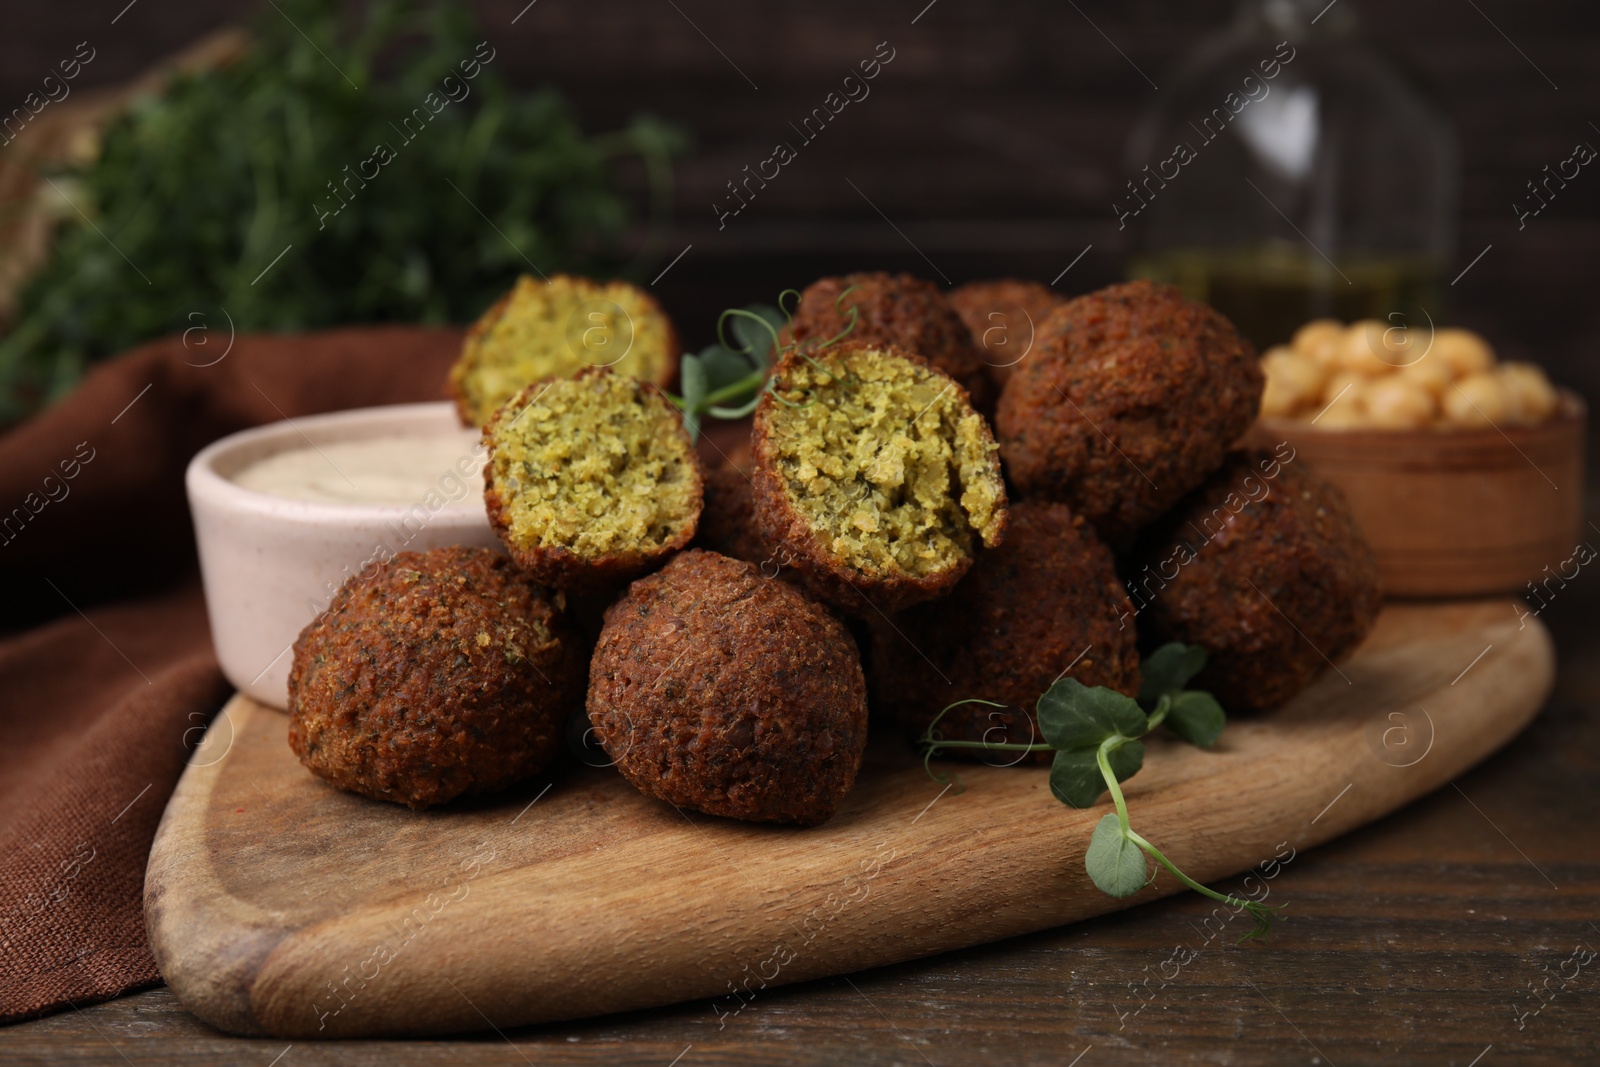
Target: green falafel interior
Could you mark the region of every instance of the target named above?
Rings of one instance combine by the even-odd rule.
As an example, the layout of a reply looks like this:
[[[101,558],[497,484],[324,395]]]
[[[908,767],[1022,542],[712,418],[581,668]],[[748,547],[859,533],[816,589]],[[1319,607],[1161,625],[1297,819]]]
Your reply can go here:
[[[689,536],[698,517],[700,493],[694,455],[677,411],[657,387],[625,375],[602,371],[586,371],[576,377],[531,385],[498,412],[484,431],[490,449],[489,476],[507,502],[505,539],[511,549],[565,548],[580,558],[596,558],[619,552],[657,549]]]
[[[847,565],[873,576],[900,571],[920,578],[946,570],[974,552],[978,542],[997,544],[1005,523],[1005,493],[992,436],[957,384],[944,374],[890,349],[847,343],[786,361],[775,382],[769,433],[773,455],[795,509],[827,539],[834,554]]]
[[[673,324],[652,297],[636,287],[621,281],[600,282],[562,274],[540,281],[523,274],[509,292],[484,313],[468,333],[459,356],[449,372],[449,386],[465,426],[483,426],[506,401],[532,381],[571,376],[588,367],[608,367],[662,384],[670,381],[679,349]]]

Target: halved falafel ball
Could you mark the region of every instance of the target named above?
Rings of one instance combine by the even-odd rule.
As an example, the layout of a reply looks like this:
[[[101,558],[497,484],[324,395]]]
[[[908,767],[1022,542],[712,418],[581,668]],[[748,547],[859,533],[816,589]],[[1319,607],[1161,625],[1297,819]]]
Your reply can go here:
[[[295,640],[289,684],[290,746],[306,768],[338,788],[421,810],[466,795],[493,791],[542,772],[559,753],[565,719],[583,700],[586,649],[563,611],[562,598],[533,584],[500,553],[480,548],[448,547],[398,554],[370,576],[354,575]]]
[[[676,408],[655,385],[607,370],[591,369],[569,378],[532,384],[497,412],[483,431],[489,453],[484,469],[486,506],[490,522],[515,562],[540,582],[559,588],[592,592],[635,577],[690,543],[702,508],[702,477],[698,459]]]
[[[1025,499],[1012,504],[1004,545],[980,553],[973,568],[948,597],[872,623],[870,682],[874,706],[893,715],[913,737],[920,737],[942,709],[957,701],[974,698],[1002,704],[1003,709],[973,703],[955,707],[938,719],[938,734],[950,740],[1026,743],[1040,741],[1033,713],[1039,698],[1061,677],[1070,676],[1089,686],[1104,686],[1136,696],[1140,677],[1134,613],[1110,552],[1087,524],[1062,504]],[[1020,762],[1016,752],[953,749],[948,753],[1003,764]]]
[[[1035,495],[1068,503],[1113,543],[1159,516],[1218,468],[1225,453],[1249,428],[1258,410],[1263,380],[1252,346],[1218,312],[1183,297],[1176,287],[1137,281],[1078,297],[1051,313],[1041,325],[1033,353],[1016,367],[1001,396],[996,424],[1008,475],[1021,496]]]
[[[991,415],[997,393],[989,377],[982,353],[973,346],[969,331],[954,307],[934,283],[908,274],[863,272],[819,279],[804,290],[792,321],[784,330],[783,338],[810,348],[846,332],[844,340],[880,347],[893,346],[924,358],[964,386],[975,409]]]
[[[866,686],[854,641],[828,610],[789,584],[764,578],[754,565],[709,552],[690,549],[658,572],[639,580],[609,610],[591,663],[587,707],[595,733],[623,776],[645,794],[706,813],[753,821],[816,825],[827,820],[854,784],[867,740]]]
[[[657,302],[645,291],[622,281],[601,282],[559,274],[542,281],[525,275],[468,330],[460,355],[448,374],[448,391],[465,426],[482,427],[508,399],[531,383],[554,377],[569,377],[589,367],[604,367],[667,387],[675,375],[680,349],[675,327]]]
[[[968,328],[975,344],[984,352],[987,369],[998,390],[1008,380],[1016,366],[1031,353],[1040,325],[1053,310],[1067,302],[1066,298],[1041,283],[1016,279],[998,279],[967,283],[951,291],[947,297]]]
[[[1381,606],[1379,575],[1373,554],[1338,489],[1320,478],[1284,444],[1275,452],[1254,449],[1234,452],[1204,486],[1142,537],[1131,579],[1134,597],[1157,636],[1206,647],[1210,661],[1192,687],[1211,691],[1228,710],[1258,710],[1282,705],[1369,634]]]
[[[1007,510],[997,448],[986,421],[972,409],[962,386],[920,358],[892,348],[845,341],[811,354],[792,350],[775,368],[772,386],[756,408],[753,438],[756,521],[763,541],[799,571],[806,584],[818,597],[851,614],[869,618],[943,595],[968,571],[979,545],[997,546],[1004,534]]]

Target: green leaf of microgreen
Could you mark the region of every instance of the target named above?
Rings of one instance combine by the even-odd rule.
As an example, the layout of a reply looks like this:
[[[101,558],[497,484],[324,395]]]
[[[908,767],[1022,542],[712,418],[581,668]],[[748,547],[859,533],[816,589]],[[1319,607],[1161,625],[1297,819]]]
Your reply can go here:
[[[705,371],[708,394],[735,384],[750,376],[753,368],[745,357],[718,344],[713,344],[701,350],[697,360]]]
[[[1184,689],[1185,685],[1204,668],[1208,655],[1203,647],[1173,642],[1163,645],[1144,659],[1141,664],[1142,683],[1138,700],[1147,709],[1152,709],[1162,695],[1175,695]]]
[[[708,389],[708,376],[701,358],[695,355],[685,355],[680,362],[680,387],[682,391],[681,406],[685,427],[691,440],[696,439],[699,431],[700,415]]]
[[[1053,760],[1049,779],[1052,792],[1062,802],[1074,808],[1092,807],[1108,788],[1097,762],[1098,745],[1092,747],[1057,751]],[[1117,782],[1125,780],[1140,771],[1146,747],[1138,741],[1126,741],[1108,753],[1107,758]]]
[[[1210,747],[1218,740],[1226,724],[1226,716],[1221,706],[1211,694],[1199,691],[1185,691],[1171,698],[1170,709],[1164,721],[1165,726],[1184,740],[1200,747]]]
[[[1055,682],[1036,704],[1036,716],[1041,734],[1048,743],[1058,749],[1093,749],[1109,737],[1119,736],[1130,739],[1142,736],[1148,729],[1148,718],[1133,699],[1104,687],[1087,687],[1075,679],[1065,678]]]
[[[770,369],[778,342],[778,332],[784,324],[784,314],[775,307],[753,304],[741,309],[731,309],[724,313],[723,320],[733,343],[724,340],[725,347],[741,353],[753,366]]]
[[[810,406],[789,401],[776,392],[770,372],[782,350],[778,336],[789,314],[783,300],[795,293],[787,289],[779,298],[780,308],[757,304],[723,310],[717,321],[717,341],[696,353],[683,355],[680,366],[682,396],[674,400],[685,413],[685,425],[694,439],[705,416],[728,420],[744,418],[753,412],[764,393],[771,392],[777,400],[793,407]]]
[[[1140,891],[1148,883],[1145,853],[1124,834],[1117,815],[1107,813],[1097,825],[1085,856],[1085,865],[1087,872],[1097,887],[1107,894],[1119,899],[1128,897]]]
[[[1235,909],[1248,911],[1255,925],[1240,941],[1264,936],[1281,905],[1271,906],[1221,893],[1187,876],[1152,844],[1134,830],[1120,784],[1141,770],[1146,747],[1137,739],[1164,724],[1181,739],[1202,747],[1214,745],[1225,727],[1226,714],[1212,694],[1182,688],[1206,665],[1204,649],[1174,643],[1162,647],[1144,661],[1144,681],[1138,702],[1106,687],[1087,687],[1074,679],[1057,680],[1038,701],[1036,717],[1043,742],[989,745],[980,741],[941,741],[935,728],[944,714],[959,704],[989,701],[959,701],[938,714],[922,739],[928,760],[944,748],[995,748],[1030,752],[1055,751],[1049,778],[1053,796],[1073,808],[1090,808],[1108,791],[1116,811],[1100,819],[1085,855],[1085,867],[1096,887],[1118,899],[1129,897],[1148,884],[1146,855],[1189,889]]]

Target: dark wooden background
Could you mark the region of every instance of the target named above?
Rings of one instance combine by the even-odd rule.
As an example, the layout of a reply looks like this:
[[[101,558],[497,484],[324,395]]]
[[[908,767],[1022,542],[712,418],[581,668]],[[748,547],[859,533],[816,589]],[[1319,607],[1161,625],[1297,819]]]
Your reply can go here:
[[[1216,950],[1126,1029],[1112,1006],[1127,1000],[1126,983],[1163,961],[1206,907],[1184,896],[1055,933],[777,992],[732,1034],[706,1025],[697,1006],[577,1024],[445,1044],[297,1044],[280,1062],[655,1063],[683,1062],[1070,1063],[1089,1046],[1081,1067],[1110,1062],[1568,1064],[1600,1059],[1600,971],[1592,970],[1520,1031],[1510,1005],[1580,940],[1600,949],[1600,764],[1600,594],[1591,576],[1550,609],[1564,663],[1557,699],[1522,740],[1458,783],[1368,830],[1298,859],[1280,884],[1296,915],[1270,946]],[[698,146],[679,172],[676,221],[666,257],[693,246],[657,287],[693,345],[707,340],[715,312],[839,270],[897,268],[959,281],[1002,273],[1050,279],[1092,243],[1061,288],[1077,292],[1120,278],[1123,260],[1110,207],[1130,126],[1155,93],[1135,65],[1160,84],[1199,39],[1231,16],[1224,0],[1020,0],[1004,5],[948,0],[864,4],[842,0],[538,0],[511,26],[527,0],[479,0],[485,31],[517,83],[561,86],[592,130],[610,129],[642,109],[692,126]],[[1483,330],[1507,356],[1536,359],[1589,396],[1600,396],[1600,172],[1586,171],[1520,233],[1510,208],[1526,182],[1584,140],[1600,141],[1600,6],[1552,0],[1337,0],[1360,11],[1365,31],[1429,87],[1458,128],[1465,174],[1457,270],[1494,245],[1454,290],[1448,319]],[[122,82],[205,32],[255,11],[258,0],[140,0],[111,25],[126,0],[13,5],[0,18],[0,107],[9,108],[82,39],[100,51],[80,84]],[[0,1031],[0,1058],[12,1062],[277,1062],[283,1043],[223,1040],[186,1016],[162,990]],[[863,104],[853,104],[721,233],[710,204],[882,40],[898,50]]]
[[[536,0],[475,0],[486,33],[517,84],[560,86],[591,130],[613,128],[641,109],[690,125],[698,145],[678,174],[676,226],[665,258],[694,245],[657,287],[691,343],[707,341],[718,310],[803,285],[821,273],[878,267],[937,276],[907,238],[953,282],[1005,272],[1051,280],[1089,243],[1094,247],[1061,286],[1077,292],[1120,278],[1124,267],[1110,200],[1123,180],[1123,141],[1155,93],[1139,69],[1160,85],[1201,37],[1227,24],[1233,9],[1228,0],[1090,0],[937,1],[912,25],[928,0],[861,3],[854,0]],[[1600,391],[1600,302],[1590,294],[1600,271],[1600,173],[1585,172],[1520,233],[1510,205],[1544,166],[1565,159],[1581,139],[1600,144],[1600,7],[1570,0],[1337,0],[1358,12],[1364,32],[1429,89],[1458,128],[1465,173],[1457,271],[1489,244],[1494,247],[1455,288],[1447,318],[1483,330],[1508,356],[1537,359],[1589,396]],[[87,39],[100,51],[79,84],[119,83],[206,32],[265,7],[259,0],[139,0],[111,25],[128,0],[95,0],[87,4],[18,4],[6,13],[0,35],[0,102],[17,101],[79,41]],[[753,164],[882,40],[897,51],[861,104],[852,104],[720,233],[711,206],[746,164]],[[861,195],[865,194],[905,233],[904,239]]]

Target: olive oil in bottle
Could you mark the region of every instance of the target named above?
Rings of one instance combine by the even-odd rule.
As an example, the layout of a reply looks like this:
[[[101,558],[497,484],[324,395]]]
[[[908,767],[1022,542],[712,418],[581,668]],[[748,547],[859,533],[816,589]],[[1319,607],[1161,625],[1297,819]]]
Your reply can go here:
[[[1312,254],[1308,256],[1286,243],[1268,243],[1249,248],[1179,248],[1135,256],[1128,267],[1131,276],[1178,285],[1188,297],[1207,303],[1226,316],[1262,351],[1273,345],[1286,343],[1300,325],[1314,318],[1332,318],[1347,322],[1365,318],[1385,319],[1397,325],[1420,326],[1441,307],[1441,270],[1438,261],[1420,255],[1348,256],[1335,267]]]
[[[1166,79],[1129,141],[1125,178],[1111,207],[1129,242],[1131,275],[1169,281],[1226,314],[1261,348],[1286,341],[1298,325],[1316,317],[1390,319],[1398,313],[1412,326],[1443,317],[1441,274],[1453,247],[1459,169],[1453,133],[1441,112],[1390,56],[1363,41],[1356,32],[1355,0],[1239,0],[1236,21],[1228,31],[1200,46],[1187,64]]]

